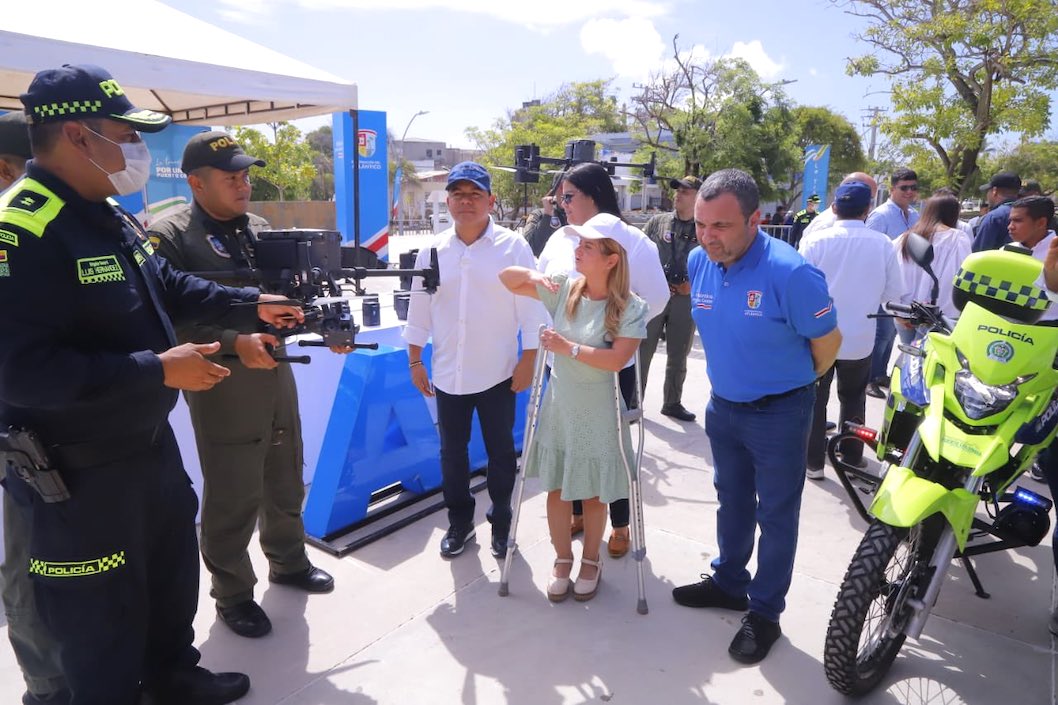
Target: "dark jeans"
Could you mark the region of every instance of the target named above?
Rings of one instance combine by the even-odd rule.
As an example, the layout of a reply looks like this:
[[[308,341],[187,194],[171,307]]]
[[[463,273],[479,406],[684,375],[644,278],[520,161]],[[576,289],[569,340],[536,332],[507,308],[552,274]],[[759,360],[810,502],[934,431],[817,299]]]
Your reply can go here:
[[[733,596],[749,596],[749,609],[770,620],[777,621],[785,606],[785,596],[791,583],[797,542],[801,497],[805,479],[804,460],[815,395],[814,385],[808,385],[786,396],[761,402],[737,403],[727,401],[713,395],[707,407],[705,426],[714,461],[714,484],[718,498],[717,523],[718,557],[712,561],[713,577],[719,588]],[[757,548],[757,572],[751,577],[746,567],[752,555],[757,526],[761,532]]]
[[[471,434],[473,414],[476,409],[488,458],[487,487],[492,505],[486,515],[496,536],[507,536],[511,520],[511,499],[516,473],[516,454],[513,435],[516,395],[511,389],[511,379],[509,378],[492,387],[476,394],[452,395],[435,388],[441,449],[442,489],[448,512],[449,526],[457,527],[472,525],[474,521],[475,500],[470,491],[470,469],[468,449]]]
[[[75,705],[136,705],[141,680],[147,685],[198,663],[199,653],[193,646],[192,622],[198,605],[199,561],[195,521],[198,500],[183,468],[176,439],[166,425],[152,449],[124,460],[63,473],[72,499],[52,505],[34,501],[30,565],[39,613],[58,643],[60,663]]]
[[[871,356],[857,360],[838,360],[817,382],[815,406],[808,444],[806,463],[809,468],[822,469],[826,459],[826,415],[832,381],[837,377],[837,393],[840,404],[839,430],[843,429],[846,420],[862,424],[865,419],[866,393],[871,367]],[[846,462],[855,464],[862,458],[863,443],[859,441],[845,441],[840,449]]]
[[[636,374],[634,365],[622,369],[618,375],[618,379],[621,393],[626,405],[629,409],[636,408],[636,397],[635,390]],[[623,528],[628,526],[630,522],[630,510],[629,499],[617,499],[609,505],[611,525],[615,528]],[[573,515],[578,516],[583,514],[583,503],[579,500],[573,500]]]
[[[888,365],[892,352],[896,335],[896,329],[892,318],[877,318],[876,323],[876,335],[871,359],[870,382],[882,379],[889,380]],[[880,306],[877,313],[882,314],[887,313]]]

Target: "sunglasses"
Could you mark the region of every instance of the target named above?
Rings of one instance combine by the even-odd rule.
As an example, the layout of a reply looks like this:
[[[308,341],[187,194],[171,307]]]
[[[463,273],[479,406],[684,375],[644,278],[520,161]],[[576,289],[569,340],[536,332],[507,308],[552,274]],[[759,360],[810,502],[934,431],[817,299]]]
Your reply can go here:
[[[902,185],[897,187],[898,190],[905,193],[910,192],[915,192],[919,191],[919,186],[916,184],[909,185]]]
[[[575,194],[571,193],[567,193],[562,195],[560,200],[564,204],[569,204],[573,199]]]

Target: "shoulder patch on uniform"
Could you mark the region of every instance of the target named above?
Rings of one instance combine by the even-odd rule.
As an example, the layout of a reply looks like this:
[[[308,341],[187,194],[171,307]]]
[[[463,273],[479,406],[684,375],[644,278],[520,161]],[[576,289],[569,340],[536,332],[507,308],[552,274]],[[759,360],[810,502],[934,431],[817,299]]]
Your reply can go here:
[[[35,192],[27,189],[22,189],[13,196],[8,203],[7,207],[24,211],[28,213],[35,213],[46,205],[49,199],[47,196]]]
[[[77,269],[78,279],[81,284],[90,284],[125,281],[124,272],[115,254],[95,257],[77,259]]]

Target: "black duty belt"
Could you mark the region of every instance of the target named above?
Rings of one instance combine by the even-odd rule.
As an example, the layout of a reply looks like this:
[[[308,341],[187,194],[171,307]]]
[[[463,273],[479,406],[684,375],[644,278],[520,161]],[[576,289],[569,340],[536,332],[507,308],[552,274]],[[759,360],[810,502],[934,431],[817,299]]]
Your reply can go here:
[[[154,428],[129,435],[102,440],[59,444],[47,447],[47,452],[54,465],[60,470],[81,470],[120,461],[148,451],[154,445],[158,435],[158,429]]]
[[[731,401],[719,396],[714,393],[715,397],[728,404],[744,407],[760,408],[776,401],[792,396],[808,388],[816,386],[814,381],[812,383],[780,393],[766,395],[755,400],[744,402]]]

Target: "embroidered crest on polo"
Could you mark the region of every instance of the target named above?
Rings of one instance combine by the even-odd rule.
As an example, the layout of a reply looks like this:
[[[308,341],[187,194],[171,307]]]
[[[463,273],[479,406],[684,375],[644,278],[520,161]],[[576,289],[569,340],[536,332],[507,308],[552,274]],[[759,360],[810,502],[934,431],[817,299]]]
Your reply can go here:
[[[232,257],[231,256],[221,239],[215,235],[208,235],[206,239],[214,253],[221,257],[229,259]]]
[[[754,310],[759,309],[762,302],[763,293],[758,290],[749,290],[747,293],[747,307]]]

